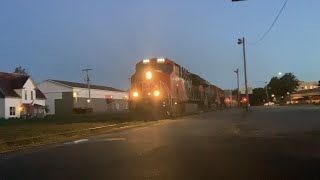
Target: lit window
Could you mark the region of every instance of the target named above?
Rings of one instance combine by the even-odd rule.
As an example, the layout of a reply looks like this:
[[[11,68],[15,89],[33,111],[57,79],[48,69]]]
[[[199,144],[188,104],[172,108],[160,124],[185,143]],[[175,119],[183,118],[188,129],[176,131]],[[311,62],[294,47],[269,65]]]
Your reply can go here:
[[[149,63],[151,61],[149,59],[145,59],[144,61],[143,59],[143,63]]]
[[[16,112],[15,114],[15,107],[10,107],[10,116],[15,116]]]

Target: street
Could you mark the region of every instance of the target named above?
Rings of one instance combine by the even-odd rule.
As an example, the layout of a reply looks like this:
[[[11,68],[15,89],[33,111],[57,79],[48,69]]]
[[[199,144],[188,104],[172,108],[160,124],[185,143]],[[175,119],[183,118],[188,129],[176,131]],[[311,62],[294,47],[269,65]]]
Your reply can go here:
[[[273,179],[320,179],[320,109],[315,107],[294,106],[288,107],[277,106],[273,107],[252,107],[248,114],[234,109],[217,112],[212,112],[178,118],[173,120],[163,120],[151,125],[98,136],[67,143],[19,152],[0,155],[0,179],[131,179]]]

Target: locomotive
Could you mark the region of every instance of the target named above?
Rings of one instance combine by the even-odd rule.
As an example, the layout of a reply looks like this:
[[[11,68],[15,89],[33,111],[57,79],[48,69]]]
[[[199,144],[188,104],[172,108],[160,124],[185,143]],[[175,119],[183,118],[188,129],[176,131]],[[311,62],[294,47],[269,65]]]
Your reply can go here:
[[[144,59],[136,64],[135,73],[132,75],[130,83],[129,104],[130,111],[149,111],[163,113],[169,116],[174,116],[186,113],[190,113],[199,110],[206,110],[212,108],[217,108],[222,105],[224,97],[224,91],[195,74],[191,73],[185,68],[167,58],[153,58],[151,59]]]

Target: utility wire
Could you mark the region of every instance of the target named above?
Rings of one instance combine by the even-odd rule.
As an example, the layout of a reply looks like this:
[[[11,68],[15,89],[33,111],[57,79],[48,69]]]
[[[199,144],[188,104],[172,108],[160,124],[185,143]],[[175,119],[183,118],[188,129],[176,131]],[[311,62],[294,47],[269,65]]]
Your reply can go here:
[[[250,44],[254,44],[253,45],[258,43],[263,40],[273,27],[277,21],[281,14],[284,9],[285,8],[288,1],[289,0],[286,0],[278,14],[273,22],[269,28],[264,34],[261,38],[254,43],[250,43]]]

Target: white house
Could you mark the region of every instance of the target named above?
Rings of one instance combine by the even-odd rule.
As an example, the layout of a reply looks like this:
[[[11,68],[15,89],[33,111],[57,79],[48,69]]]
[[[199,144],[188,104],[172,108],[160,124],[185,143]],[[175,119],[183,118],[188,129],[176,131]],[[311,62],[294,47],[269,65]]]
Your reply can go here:
[[[34,82],[30,76],[23,75],[15,73],[10,73],[0,72],[0,118],[14,118],[25,117],[44,116],[45,112],[45,97],[43,93],[39,90]]]
[[[49,109],[48,114],[62,114],[71,113],[77,110],[82,109],[86,109],[88,108],[95,112],[120,111],[128,108],[128,96],[127,92],[117,89],[111,87],[96,85],[90,85],[90,100],[89,97],[89,91],[87,87],[87,84],[57,80],[46,80],[38,84],[39,89],[44,93],[47,99],[46,103]]]

